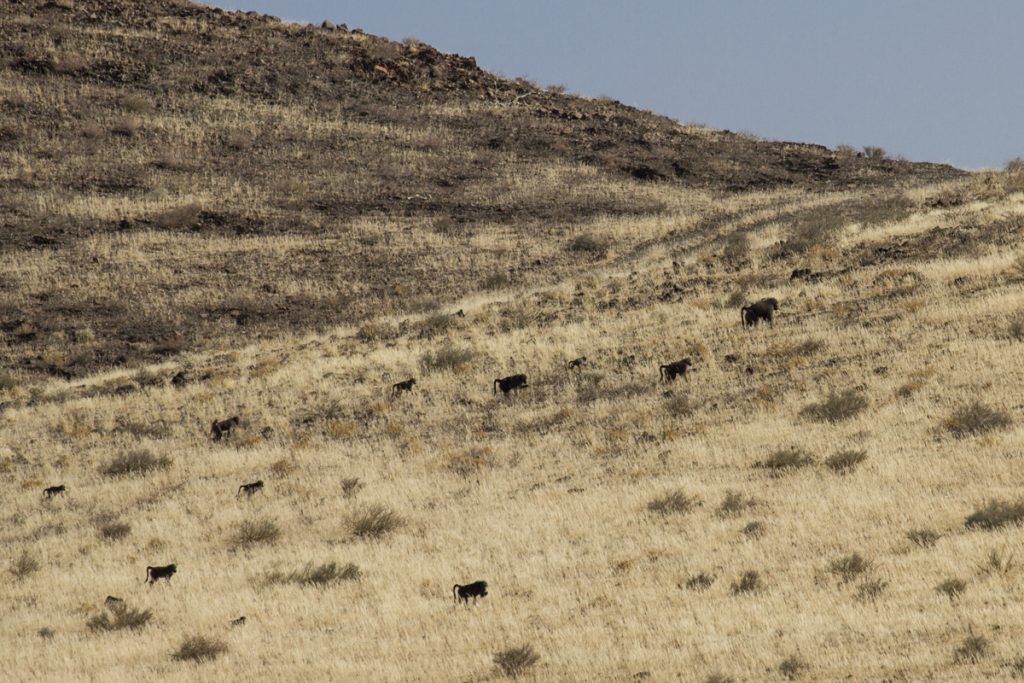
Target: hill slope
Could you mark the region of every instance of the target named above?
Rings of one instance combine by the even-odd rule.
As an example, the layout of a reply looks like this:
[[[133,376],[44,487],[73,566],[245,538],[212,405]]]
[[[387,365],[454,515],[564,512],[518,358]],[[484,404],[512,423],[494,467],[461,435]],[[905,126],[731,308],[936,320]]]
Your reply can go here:
[[[800,191],[894,186],[959,176],[949,167],[866,158],[810,145],[773,142],[688,125],[612,102],[570,96],[481,72],[471,58],[446,55],[413,40],[402,44],[354,31],[297,26],[254,14],[227,13],[184,2],[7,2],[0,11],[0,254],[4,267],[0,327],[11,344],[6,361],[29,369],[74,378],[103,367],[150,361],[186,349],[208,349],[297,329],[316,329],[386,313],[430,311],[471,292],[525,282],[554,281],[588,266],[606,250],[567,252],[567,246],[605,220],[661,218],[658,231],[621,230],[610,250],[618,255],[663,239],[680,212],[677,197],[703,197],[710,205],[723,193],[788,187]]]

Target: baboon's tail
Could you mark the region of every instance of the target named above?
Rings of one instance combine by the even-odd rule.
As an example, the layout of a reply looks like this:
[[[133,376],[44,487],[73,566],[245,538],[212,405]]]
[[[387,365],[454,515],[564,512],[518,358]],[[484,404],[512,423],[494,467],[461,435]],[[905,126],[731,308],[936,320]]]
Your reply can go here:
[[[461,587],[458,583],[453,586],[453,601],[456,605],[458,601],[457,594],[457,589]]]
[[[667,367],[666,365],[662,365],[660,366],[659,367],[659,375],[662,380],[666,379],[665,378],[665,370]]]
[[[495,379],[493,383],[492,390],[492,394],[496,394],[496,392],[497,386],[500,381],[499,379]]]
[[[146,571],[146,578],[143,583],[145,583],[149,581],[151,576],[151,571],[154,567],[147,566]]]
[[[746,306],[745,306],[741,308],[741,325],[746,323],[746,315],[745,315],[748,310],[750,310],[750,307]]]

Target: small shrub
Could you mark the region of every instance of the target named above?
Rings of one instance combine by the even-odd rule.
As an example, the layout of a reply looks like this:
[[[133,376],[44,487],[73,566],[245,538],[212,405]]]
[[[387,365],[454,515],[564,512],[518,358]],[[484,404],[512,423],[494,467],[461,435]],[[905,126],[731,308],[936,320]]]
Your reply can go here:
[[[35,558],[28,554],[28,550],[23,550],[21,554],[17,559],[13,561],[9,572],[18,580],[22,580],[40,569],[40,563]]]
[[[966,528],[977,528],[989,530],[1009,525],[1017,525],[1024,522],[1024,500],[1013,502],[997,500],[991,500],[984,506],[968,516],[964,523]]]
[[[943,421],[943,426],[957,438],[962,438],[979,435],[993,430],[1005,428],[1012,424],[1012,419],[1006,413],[990,408],[976,401],[968,405],[959,408]]]
[[[806,662],[796,655],[791,655],[782,661],[779,665],[779,671],[782,676],[788,680],[794,680],[798,678],[809,668]]]
[[[271,544],[277,541],[281,534],[281,530],[274,521],[266,519],[251,521],[245,521],[241,523],[232,540],[232,546],[246,548],[258,544]]]
[[[861,583],[858,587],[855,595],[856,599],[862,602],[873,602],[878,599],[887,587],[888,583],[879,579],[867,579]]]
[[[1024,173],[1024,157],[1015,157],[1015,158],[1008,160],[1005,165],[1005,170],[1010,173]]]
[[[493,660],[498,669],[507,677],[516,678],[525,673],[539,661],[540,657],[536,654],[531,645],[527,644],[522,646],[509,648],[494,654]]]
[[[732,491],[727,491],[722,503],[718,507],[717,514],[722,517],[735,516],[756,505],[754,500],[738,492]]]
[[[121,108],[129,112],[137,114],[148,114],[153,112],[155,108],[151,100],[145,98],[137,95],[125,95],[120,98],[120,104]]]
[[[787,238],[777,250],[783,256],[793,254],[804,254],[814,249],[823,249],[836,243],[845,224],[845,219],[842,215],[834,213],[824,213],[815,215],[801,221],[792,228]]]
[[[744,526],[742,532],[748,539],[758,539],[764,536],[766,532],[766,528],[763,522],[757,521],[753,521]]]
[[[688,578],[685,583],[686,589],[702,592],[708,590],[714,582],[716,577],[702,572]]]
[[[398,328],[393,324],[383,321],[369,321],[361,325],[356,332],[356,336],[360,341],[365,342],[387,341],[396,338],[399,334]]]
[[[404,519],[389,508],[379,505],[373,505],[355,514],[350,521],[351,533],[355,536],[363,538],[380,538],[396,530],[405,524]]]
[[[688,396],[684,395],[674,395],[665,400],[665,408],[669,415],[676,417],[686,417],[691,416],[694,412],[694,408]]]
[[[814,462],[813,457],[801,449],[795,448],[777,450],[769,455],[765,460],[755,463],[755,467],[767,469],[771,471],[773,476],[778,476],[788,471],[794,470],[808,466]]]
[[[132,137],[138,132],[139,126],[138,122],[133,119],[125,117],[126,118],[121,118],[114,122],[110,129],[110,132],[117,136],[126,137]]]
[[[1005,576],[1011,573],[1016,566],[1014,554],[992,549],[985,557],[979,567],[979,571],[983,576],[992,575]]]
[[[946,596],[952,601],[956,601],[966,590],[967,582],[958,578],[951,578],[943,581],[936,586],[936,591]]]
[[[286,574],[273,574],[268,577],[268,583],[292,583],[304,586],[312,586],[323,587],[333,583],[345,581],[355,581],[361,579],[361,571],[357,565],[350,563],[340,567],[334,562],[329,562],[318,566],[311,563],[307,564],[303,569]]]
[[[830,422],[834,423],[850,419],[863,411],[868,407],[869,403],[866,397],[856,390],[852,389],[839,392],[831,392],[827,398],[820,402],[807,405],[799,414],[817,422]]]
[[[110,607],[109,613],[105,612],[90,618],[87,622],[87,627],[93,631],[116,631],[125,629],[136,630],[141,628],[147,624],[152,616],[151,610],[138,610],[130,608],[124,605]]]
[[[910,541],[922,548],[928,548],[933,547],[939,538],[941,538],[941,534],[931,529],[916,529],[908,532],[907,537]]]
[[[864,155],[869,159],[878,161],[887,159],[888,155],[887,151],[884,148],[876,146],[864,146],[863,149]]]
[[[343,497],[350,498],[354,496],[363,488],[363,484],[360,479],[356,477],[357,478],[346,478],[341,480],[341,488]]]
[[[166,456],[155,456],[151,451],[143,449],[126,452],[114,458],[110,463],[99,471],[106,476],[132,476],[145,474],[153,470],[166,469],[171,465],[171,459]]]
[[[687,495],[683,490],[675,490],[653,500],[648,503],[647,508],[649,510],[664,515],[672,513],[685,513],[690,511],[700,503],[699,498]]]
[[[283,458],[271,464],[269,469],[273,475],[281,479],[295,471],[296,466],[291,459]]]
[[[601,257],[605,256],[610,246],[610,240],[604,237],[600,237],[590,234],[582,234],[576,236],[568,243],[567,248],[570,252],[581,253],[597,257]]]
[[[1009,337],[1016,341],[1024,341],[1024,313],[1018,313],[1011,319],[1007,330]]]
[[[447,344],[432,353],[428,352],[421,357],[421,364],[426,371],[446,371],[457,372],[463,370],[473,362],[477,355],[472,349]]]
[[[983,636],[972,636],[966,637],[960,647],[955,650],[954,655],[954,661],[957,663],[977,663],[987,655],[990,647],[990,642]]]
[[[419,323],[420,335],[428,339],[443,335],[447,332],[452,323],[452,316],[445,313],[436,313],[429,316]]]
[[[845,584],[857,578],[871,569],[873,563],[863,557],[858,553],[853,553],[849,555],[835,560],[829,565],[829,571],[840,579],[841,583]]]
[[[737,231],[729,234],[726,238],[723,250],[723,259],[728,263],[732,265],[738,265],[744,263],[750,257],[751,245],[749,235],[745,232],[741,232]]]
[[[193,661],[198,663],[208,660],[213,660],[228,650],[227,644],[219,639],[208,638],[203,636],[192,636],[184,640],[177,651],[172,654],[172,658],[179,661]]]
[[[731,585],[731,592],[735,595],[745,594],[757,591],[763,588],[764,584],[759,572],[752,570],[748,570],[743,573],[738,580]]]
[[[197,204],[190,204],[169,209],[151,218],[152,222],[155,227],[166,230],[190,230],[198,227],[201,211],[201,207]]]
[[[1024,678],[1024,656],[1019,656],[1010,663],[1011,674],[1015,678]]]
[[[845,474],[851,472],[868,457],[865,450],[846,450],[834,454],[825,460],[826,466],[834,472],[840,474]]]
[[[110,521],[101,524],[98,530],[100,537],[104,539],[114,541],[122,539],[129,535],[131,528],[130,524],[118,521]]]
[[[704,683],[735,683],[735,679],[732,677],[719,672],[716,672],[711,674],[705,678]]]
[[[41,638],[46,639],[52,639],[55,634],[55,630],[51,628],[47,627],[43,627],[38,630],[37,633]]]
[[[726,299],[724,303],[724,307],[729,309],[741,307],[745,305],[748,298],[748,294],[746,290],[735,290]]]
[[[512,282],[510,277],[506,274],[502,272],[496,272],[487,276],[481,285],[484,290],[491,290],[500,289],[509,286]]]

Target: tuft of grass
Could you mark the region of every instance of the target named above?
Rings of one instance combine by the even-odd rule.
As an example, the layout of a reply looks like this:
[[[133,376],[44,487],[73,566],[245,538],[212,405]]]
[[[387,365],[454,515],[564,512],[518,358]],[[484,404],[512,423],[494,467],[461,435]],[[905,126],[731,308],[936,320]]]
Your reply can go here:
[[[109,612],[104,612],[91,618],[87,622],[87,627],[92,631],[117,631],[126,629],[135,630],[142,628],[152,619],[152,611],[147,609],[143,610],[132,609],[122,604],[110,607]]]
[[[101,474],[114,477],[119,476],[132,476],[145,474],[153,470],[166,469],[171,465],[171,459],[166,456],[156,456],[150,451],[146,449],[141,449],[128,452],[115,457],[112,461],[100,470]]]
[[[358,566],[353,563],[348,563],[342,566],[332,561],[319,565],[308,563],[303,569],[285,574],[272,574],[267,578],[268,583],[291,583],[303,586],[309,586],[324,587],[331,584],[346,581],[358,581],[361,577],[361,571]]]
[[[581,253],[596,257],[604,257],[612,242],[607,238],[586,233],[578,235],[569,241],[567,248],[570,252]]]
[[[702,592],[708,590],[714,582],[716,577],[702,572],[699,573],[688,578],[685,583],[686,589]]]
[[[855,596],[856,599],[862,602],[873,602],[879,598],[888,586],[888,583],[880,579],[865,579],[858,587]]]
[[[363,487],[363,484],[359,478],[355,477],[356,478],[346,478],[341,480],[341,489],[343,497],[348,498],[354,497]]]
[[[727,491],[723,500],[717,510],[718,516],[723,517],[735,516],[756,505],[756,501],[738,492],[732,491]]]
[[[952,601],[956,601],[966,591],[967,581],[957,578],[951,578],[943,581],[937,585],[935,590],[949,598]]]
[[[985,576],[991,575],[1006,576],[1012,572],[1016,567],[1015,557],[1013,553],[1009,552],[992,549],[985,557],[979,566],[979,573]]]
[[[763,537],[767,531],[764,523],[759,521],[751,521],[740,531],[749,539],[753,539],[755,540]]]
[[[265,519],[248,521],[242,522],[232,539],[232,546],[245,548],[260,544],[272,544],[280,538],[281,530],[273,520]]]
[[[362,538],[380,538],[396,530],[405,524],[405,520],[391,509],[381,505],[372,505],[354,514],[350,521],[350,527],[352,535]]]
[[[1019,156],[1009,160],[1005,164],[1005,171],[1009,173],[1024,173],[1024,157]]]
[[[506,677],[516,678],[524,674],[538,662],[540,658],[529,643],[521,646],[508,648],[494,654],[493,659],[495,665]]]
[[[42,638],[47,640],[53,638],[55,634],[55,630],[49,627],[42,627],[37,631],[37,635]]]
[[[962,438],[979,435],[993,430],[1006,428],[1012,424],[1012,420],[1007,413],[987,407],[977,400],[970,404],[959,408],[943,421],[943,427],[957,438]]]
[[[1013,678],[1024,678],[1024,656],[1017,656],[1009,665]]]
[[[179,647],[172,655],[173,659],[179,661],[192,661],[197,663],[214,660],[228,650],[227,644],[222,640],[200,636],[192,636],[185,639]]]
[[[931,529],[914,529],[907,533],[907,537],[910,541],[923,548],[929,548],[934,546],[937,541],[941,538],[941,534]]]
[[[837,559],[830,563],[829,570],[831,573],[839,578],[841,583],[846,584],[866,573],[871,570],[873,563],[856,552],[851,554]]]
[[[646,508],[650,511],[665,515],[673,513],[685,513],[690,511],[701,503],[697,497],[687,495],[683,490],[674,490],[649,502]]]
[[[104,539],[114,541],[122,539],[129,535],[131,531],[131,525],[120,521],[111,521],[100,524],[98,531],[100,537]]]
[[[845,474],[853,471],[859,465],[867,459],[867,453],[863,450],[844,450],[836,453],[826,459],[825,464],[829,469],[838,474]]]
[[[39,561],[29,554],[27,550],[23,550],[20,556],[12,562],[10,573],[18,580],[22,580],[40,569],[40,565]]]
[[[426,352],[421,359],[421,365],[425,371],[441,371],[458,372],[468,367],[477,357],[477,353],[471,349],[448,344],[432,352]]]
[[[1024,313],[1019,313],[1010,320],[1008,327],[1008,335],[1013,339],[1017,341],[1024,341]]]
[[[888,153],[884,148],[877,146],[863,146],[863,154],[869,159],[878,161],[879,160],[884,160],[888,158]]]
[[[735,683],[735,679],[732,677],[719,672],[716,672],[709,675],[704,679],[704,683]]]
[[[988,654],[990,647],[990,643],[988,639],[983,636],[979,636],[971,635],[964,639],[961,645],[954,652],[954,661],[957,663],[977,663]]]
[[[760,590],[764,587],[764,583],[759,572],[752,570],[748,570],[743,573],[738,580],[731,585],[731,591],[734,595],[738,595],[750,593]]]
[[[779,672],[786,680],[795,680],[802,676],[809,667],[807,663],[797,655],[791,655],[782,661],[779,665]]]
[[[763,461],[756,462],[754,466],[758,468],[768,469],[772,474],[772,476],[779,476],[787,472],[802,468],[807,466],[813,464],[814,460],[812,456],[804,451],[794,447],[795,448],[781,449],[776,451],[771,454]]]
[[[868,399],[859,391],[855,389],[849,389],[841,392],[832,392],[822,401],[810,404],[800,411],[800,415],[817,422],[828,422],[835,423],[851,419],[865,410],[869,404]]]
[[[1012,502],[993,499],[967,517],[965,521],[965,528],[978,528],[988,530],[1000,528],[1009,525],[1018,525],[1024,522],[1024,500]]]
[[[665,400],[665,409],[668,414],[674,417],[686,417],[691,416],[694,412],[695,408],[687,395],[674,395]]]

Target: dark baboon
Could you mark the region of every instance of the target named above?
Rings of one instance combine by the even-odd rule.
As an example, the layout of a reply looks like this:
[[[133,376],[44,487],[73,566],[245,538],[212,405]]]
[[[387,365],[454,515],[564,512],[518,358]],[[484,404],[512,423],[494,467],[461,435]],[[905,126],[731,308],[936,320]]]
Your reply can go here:
[[[239,416],[234,416],[227,419],[213,421],[210,433],[211,437],[214,441],[218,441],[226,436],[230,435],[231,431],[239,424],[240,420]]]
[[[414,378],[410,378],[410,379],[396,383],[392,386],[392,394],[399,394],[403,392],[409,392],[412,390],[412,386],[416,384],[416,380]]]
[[[568,362],[567,366],[569,370],[581,370],[582,366],[586,364],[587,360],[586,356],[582,356]]]
[[[794,280],[803,279],[809,277],[812,273],[811,268],[805,268],[798,268],[793,270],[789,279]]]
[[[527,383],[527,376],[524,374],[517,374],[503,378],[494,380],[491,394],[495,394],[499,387],[505,396],[511,391],[530,386]]]
[[[754,326],[761,320],[765,320],[771,326],[773,322],[773,314],[779,307],[778,301],[774,298],[765,298],[753,304],[741,308],[741,320],[747,326]]]
[[[234,627],[237,626],[243,626],[246,622],[246,616],[241,616],[231,621],[230,625]]]
[[[169,583],[170,578],[176,573],[176,564],[171,564],[164,566],[147,566],[147,582],[151,585],[161,578],[165,579]]]
[[[454,584],[453,589],[453,598],[456,604],[460,600],[468,605],[469,598],[472,597],[475,604],[477,598],[487,596],[487,581],[476,581],[467,585]]]
[[[47,498],[51,498],[56,495],[63,494],[66,490],[65,485],[57,485],[46,488],[43,493]]]
[[[185,386],[188,382],[188,377],[185,371],[181,370],[174,375],[170,380],[171,384],[176,387],[180,387]]]
[[[685,358],[678,361],[659,366],[660,377],[665,381],[671,382],[678,376],[682,375],[684,379],[687,379],[686,374],[687,369],[692,366],[692,362],[690,358]]]
[[[465,317],[465,312],[461,309],[459,309],[454,315],[458,317],[463,318]]]
[[[241,485],[236,494],[236,498],[244,492],[247,496],[251,496],[257,492],[262,490],[264,486],[263,480],[257,480],[257,481]]]
[[[114,596],[108,595],[105,599],[104,604],[109,608],[113,610],[116,609],[120,609],[124,607],[124,603],[123,599]]]

